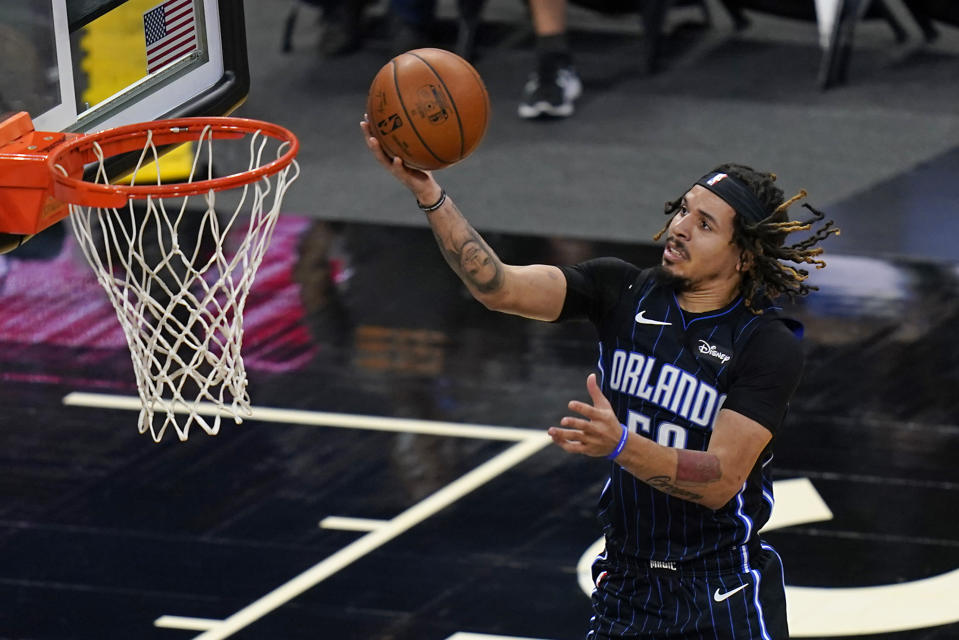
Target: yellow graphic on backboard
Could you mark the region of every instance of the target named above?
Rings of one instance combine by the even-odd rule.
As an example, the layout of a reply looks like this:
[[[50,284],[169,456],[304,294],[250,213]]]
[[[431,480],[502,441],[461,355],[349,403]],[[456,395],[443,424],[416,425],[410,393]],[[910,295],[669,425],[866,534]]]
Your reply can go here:
[[[93,107],[147,76],[146,48],[143,15],[155,7],[160,0],[130,0],[88,24],[80,33],[79,48],[82,58],[79,67],[86,75],[81,81],[81,110]],[[185,179],[189,174],[193,158],[193,144],[189,143],[178,147],[165,155],[159,161],[161,182],[166,183]],[[136,183],[157,183],[156,166],[152,163],[140,169],[135,178]]]

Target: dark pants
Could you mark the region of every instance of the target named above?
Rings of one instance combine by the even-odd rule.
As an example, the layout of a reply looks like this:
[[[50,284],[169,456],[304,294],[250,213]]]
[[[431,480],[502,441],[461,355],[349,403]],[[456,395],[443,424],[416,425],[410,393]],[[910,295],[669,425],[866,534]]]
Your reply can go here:
[[[634,638],[665,640],[788,640],[788,633],[782,563],[777,553],[766,544],[747,570],[703,574],[665,568],[614,567],[601,558],[593,565],[593,576],[598,585],[592,594],[593,612],[586,640]]]
[[[423,28],[428,27],[434,18],[436,7],[436,0],[391,0],[390,7],[391,11],[400,19],[407,24],[416,27]]]

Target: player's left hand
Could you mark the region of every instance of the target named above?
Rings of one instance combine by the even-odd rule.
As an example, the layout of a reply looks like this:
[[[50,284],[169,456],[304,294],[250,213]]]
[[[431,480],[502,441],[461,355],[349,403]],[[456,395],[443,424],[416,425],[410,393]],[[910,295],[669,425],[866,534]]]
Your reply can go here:
[[[615,450],[622,435],[622,427],[610,404],[598,386],[595,373],[587,376],[586,385],[592,404],[576,401],[569,402],[568,407],[571,411],[581,414],[583,418],[566,416],[560,421],[561,427],[550,427],[548,433],[556,444],[566,451],[594,457],[607,456]]]

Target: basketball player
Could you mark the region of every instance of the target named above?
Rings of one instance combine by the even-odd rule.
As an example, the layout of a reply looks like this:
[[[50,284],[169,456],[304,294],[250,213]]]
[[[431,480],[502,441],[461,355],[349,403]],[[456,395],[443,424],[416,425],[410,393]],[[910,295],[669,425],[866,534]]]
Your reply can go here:
[[[773,440],[799,381],[803,363],[799,324],[780,315],[773,298],[807,295],[806,270],[789,266],[784,261],[824,267],[817,244],[838,230],[828,221],[797,244],[785,245],[789,232],[812,230],[824,217],[813,209],[812,223],[789,222],[786,209],[805,192],[785,202],[773,176],[739,165],[723,165],[705,175],[665,208],[670,220],[655,239],[666,238],[660,265],[645,270],[614,258],[598,258],[574,266],[504,265],[428,172],[413,170],[384,155],[364,122],[368,147],[380,163],[411,191],[427,215],[442,254],[476,299],[491,309],[545,321],[589,318],[599,332],[598,372],[585,380],[590,402],[570,401],[570,414],[548,433],[564,451],[611,460],[610,474],[598,504],[606,541],[605,552],[594,562],[593,610],[587,638],[700,638],[730,640],[781,640],[788,637],[782,564],[777,553],[756,533],[769,518],[773,501],[770,467]]]

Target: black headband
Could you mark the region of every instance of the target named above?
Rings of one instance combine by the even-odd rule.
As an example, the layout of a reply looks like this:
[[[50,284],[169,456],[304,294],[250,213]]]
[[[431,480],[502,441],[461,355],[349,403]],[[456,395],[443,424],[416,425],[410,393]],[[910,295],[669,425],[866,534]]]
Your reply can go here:
[[[765,211],[762,204],[754,192],[739,180],[732,176],[722,172],[710,172],[694,183],[709,190],[721,198],[749,223],[754,224],[760,222],[769,216]]]

